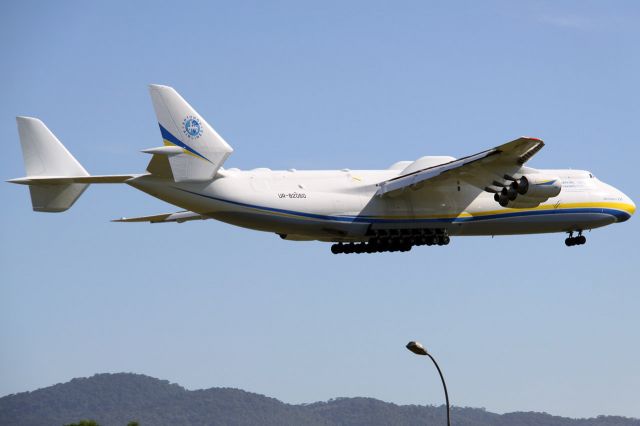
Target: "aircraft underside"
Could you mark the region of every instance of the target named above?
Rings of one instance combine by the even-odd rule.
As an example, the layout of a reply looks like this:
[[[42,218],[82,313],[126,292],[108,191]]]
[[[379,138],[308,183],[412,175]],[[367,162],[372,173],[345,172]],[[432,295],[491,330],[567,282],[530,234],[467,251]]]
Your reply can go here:
[[[408,251],[415,246],[441,246],[449,244],[452,236],[491,236],[565,232],[571,234],[566,245],[578,245],[587,242],[581,232],[616,223],[616,216],[611,213],[603,213],[601,208],[594,211],[581,213],[575,212],[555,212],[544,215],[494,218],[476,221],[436,220],[395,221],[389,220],[384,223],[373,223],[365,221],[355,221],[348,224],[317,220],[312,222],[293,219],[274,219],[261,214],[240,211],[208,214],[212,218],[235,225],[279,234],[284,239],[301,241],[306,240],[316,240],[337,243],[332,246],[332,253],[371,253],[387,251]],[[574,231],[579,236],[573,237]]]

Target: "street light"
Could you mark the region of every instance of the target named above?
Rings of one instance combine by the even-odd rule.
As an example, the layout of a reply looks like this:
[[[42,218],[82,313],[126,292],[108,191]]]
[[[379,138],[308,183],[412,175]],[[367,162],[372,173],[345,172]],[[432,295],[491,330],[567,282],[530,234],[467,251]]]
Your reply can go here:
[[[446,384],[441,370],[433,356],[429,354],[422,344],[416,341],[410,341],[406,346],[407,349],[414,353],[418,355],[425,355],[429,357],[434,364],[440,376],[443,386],[445,395],[447,412],[447,426],[451,426],[450,419],[450,410],[449,399]]]

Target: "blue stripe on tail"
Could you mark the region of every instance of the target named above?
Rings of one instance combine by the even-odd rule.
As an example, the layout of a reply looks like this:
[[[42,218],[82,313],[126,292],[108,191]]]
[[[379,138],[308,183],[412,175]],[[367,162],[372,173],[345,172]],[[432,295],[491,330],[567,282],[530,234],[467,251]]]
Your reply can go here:
[[[172,134],[160,124],[159,125],[163,139],[164,139],[175,145],[180,147],[201,158],[211,163],[211,161],[207,158],[192,148],[182,142]]]

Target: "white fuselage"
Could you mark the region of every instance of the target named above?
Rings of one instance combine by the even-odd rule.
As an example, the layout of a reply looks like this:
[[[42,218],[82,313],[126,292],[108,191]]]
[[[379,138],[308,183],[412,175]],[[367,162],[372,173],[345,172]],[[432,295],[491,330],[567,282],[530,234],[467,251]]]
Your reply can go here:
[[[542,170],[563,180],[560,194],[533,208],[503,208],[494,200],[493,195],[462,181],[451,181],[413,191],[408,191],[401,196],[381,197],[375,195],[379,183],[399,175],[400,170],[282,171],[259,169],[244,171],[229,169],[210,182],[198,183],[179,183],[149,175],[140,176],[128,182],[132,186],[165,201],[190,211],[238,226],[280,234],[284,238],[297,240],[346,241],[366,241],[371,232],[383,229],[417,229],[424,228],[445,230],[449,235],[500,235],[581,231],[627,220],[636,211],[633,202],[619,190],[600,181],[587,171],[571,170]]]

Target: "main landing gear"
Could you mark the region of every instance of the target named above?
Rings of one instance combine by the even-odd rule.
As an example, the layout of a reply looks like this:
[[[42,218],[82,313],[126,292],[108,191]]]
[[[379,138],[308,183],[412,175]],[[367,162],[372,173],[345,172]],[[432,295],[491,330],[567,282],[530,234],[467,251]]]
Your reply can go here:
[[[331,246],[331,252],[334,254],[369,253],[392,252],[406,252],[411,250],[413,246],[431,245],[438,245],[440,246],[449,244],[450,239],[445,230],[427,231],[429,230],[401,230],[393,232],[380,232],[376,235],[372,236],[367,242],[353,243],[336,243]]]
[[[578,236],[574,237],[573,235],[573,231],[569,232],[569,237],[565,239],[565,242],[566,246],[582,245],[586,243],[586,237],[582,235],[582,230],[578,230]]]

